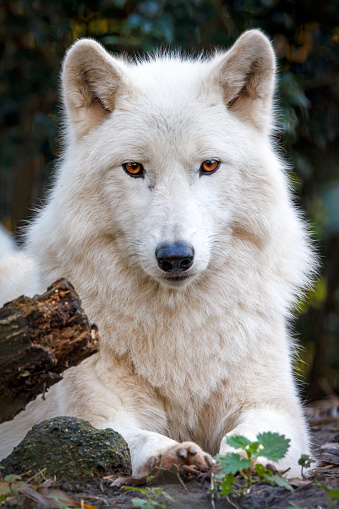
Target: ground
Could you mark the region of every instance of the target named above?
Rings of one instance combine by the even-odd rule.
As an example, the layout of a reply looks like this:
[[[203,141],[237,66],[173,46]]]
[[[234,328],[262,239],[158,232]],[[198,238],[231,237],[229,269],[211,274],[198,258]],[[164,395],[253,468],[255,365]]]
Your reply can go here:
[[[284,509],[288,507],[314,509],[328,509],[332,507],[337,507],[338,501],[329,501],[325,489],[316,486],[317,483],[325,484],[339,490],[339,417],[333,414],[339,409],[336,405],[332,405],[331,415],[312,417],[311,426],[314,444],[314,454],[318,460],[318,464],[311,477],[305,481],[295,481],[292,493],[281,487],[273,487],[264,483],[256,485],[249,494],[240,499],[233,498],[225,499],[220,499],[217,495],[211,496],[211,477],[203,474],[199,479],[184,480],[172,473],[152,484],[151,488],[162,488],[172,497],[173,501],[169,501],[160,496],[158,502],[170,509],[186,509],[192,507],[199,509],[208,508],[225,508],[254,509],[269,508]],[[61,478],[57,474],[56,487],[71,496],[73,500],[78,501],[80,508],[84,503],[99,509],[112,507],[125,509],[133,507],[133,499],[137,497],[142,498],[142,493],[112,486],[112,480],[116,472],[106,461],[105,453],[101,433],[95,430],[100,440],[100,462],[94,459],[95,474],[100,473],[84,481],[83,476],[73,482],[68,472]],[[16,499],[11,502],[5,502],[1,508],[21,506],[27,508],[38,507],[37,502],[23,497],[20,503]],[[86,449],[86,458],[90,457],[86,448],[84,426],[81,424],[81,450]],[[54,433],[59,433],[58,426],[42,426]],[[122,463],[119,456],[119,465],[123,465],[122,470],[128,471],[128,463]],[[74,446],[74,441],[79,443],[79,436],[71,437],[71,446]],[[10,473],[19,473],[17,461]],[[23,449],[27,452],[32,442],[31,437]],[[71,429],[70,422],[67,421],[66,433]],[[50,505],[47,507],[62,507],[59,505]],[[34,464],[34,469],[37,469],[39,462]],[[73,423],[73,427],[78,430],[78,425]],[[112,431],[112,439],[116,440],[115,436]],[[23,471],[28,467],[26,461]],[[93,441],[89,452],[92,453]],[[105,439],[105,444],[109,446],[109,442]],[[67,418],[72,422],[77,420]],[[161,507],[154,505],[150,507]]]
[[[301,508],[314,509],[321,508],[326,509],[331,507],[324,489],[315,487],[314,484],[318,482],[328,484],[339,489],[339,420],[311,426],[314,439],[315,452],[320,463],[312,478],[313,484],[297,488],[292,494],[283,488],[269,486],[265,484],[259,485],[253,489],[253,492],[242,501],[236,502],[236,505],[242,509],[261,509],[266,508],[285,509],[290,502]],[[210,492],[210,480],[206,478],[186,482],[184,488],[174,475],[166,483],[158,484],[170,494],[175,502],[166,504],[168,508],[187,509],[191,507],[198,509],[213,508]],[[109,507],[126,508],[132,508],[131,498],[139,496],[138,492],[120,490],[110,487],[108,482],[104,482],[101,488],[90,486],[81,494],[77,494],[74,498],[80,500],[81,498],[101,509]],[[214,496],[214,508],[235,508],[225,500],[220,500]],[[164,500],[159,500],[164,504]]]

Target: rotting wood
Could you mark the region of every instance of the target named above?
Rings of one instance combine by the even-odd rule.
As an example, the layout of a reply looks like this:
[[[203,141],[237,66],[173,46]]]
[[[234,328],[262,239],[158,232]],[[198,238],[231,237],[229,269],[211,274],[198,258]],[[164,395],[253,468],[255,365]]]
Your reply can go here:
[[[32,298],[22,296],[6,304],[0,310],[0,422],[10,420],[38,395],[43,393],[52,385],[61,379],[63,371],[69,367],[77,365],[83,360],[96,352],[98,348],[98,336],[96,326],[90,325],[81,305],[80,299],[71,283],[65,279],[61,279],[52,284],[43,295]]]

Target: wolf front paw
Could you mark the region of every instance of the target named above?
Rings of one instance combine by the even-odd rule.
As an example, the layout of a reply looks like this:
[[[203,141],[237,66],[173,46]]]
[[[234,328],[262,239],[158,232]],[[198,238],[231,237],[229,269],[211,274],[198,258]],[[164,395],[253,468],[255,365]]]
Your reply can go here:
[[[179,443],[164,450],[151,455],[138,473],[138,477],[146,477],[150,475],[155,475],[161,471],[168,471],[189,470],[193,472],[208,472],[215,463],[212,457],[201,449],[198,445],[192,442],[182,442],[184,443]]]

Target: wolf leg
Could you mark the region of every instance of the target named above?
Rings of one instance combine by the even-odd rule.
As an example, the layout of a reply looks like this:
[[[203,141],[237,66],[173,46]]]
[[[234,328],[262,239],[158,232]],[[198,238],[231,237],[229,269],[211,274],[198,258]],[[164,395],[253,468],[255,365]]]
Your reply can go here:
[[[111,428],[118,432],[123,436],[127,443],[131,453],[133,477],[140,479],[146,478],[150,475],[154,475],[161,470],[175,470],[184,466],[188,466],[200,471],[207,471],[215,463],[210,455],[202,450],[198,445],[192,442],[185,442],[179,443],[159,433],[143,430],[137,427],[125,426],[118,422],[113,422],[108,424],[104,428]]]

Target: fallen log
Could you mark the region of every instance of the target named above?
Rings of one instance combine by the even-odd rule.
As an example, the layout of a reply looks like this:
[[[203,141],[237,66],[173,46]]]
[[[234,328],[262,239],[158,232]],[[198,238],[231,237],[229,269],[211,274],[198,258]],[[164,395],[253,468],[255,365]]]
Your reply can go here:
[[[98,347],[98,337],[96,325],[91,327],[81,306],[81,302],[71,283],[64,279],[60,279],[50,286],[43,295],[32,298],[22,296],[4,305],[0,310],[0,423],[11,419],[24,408],[28,402],[32,400],[62,378],[62,372],[69,367],[74,366],[97,351]]]

